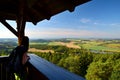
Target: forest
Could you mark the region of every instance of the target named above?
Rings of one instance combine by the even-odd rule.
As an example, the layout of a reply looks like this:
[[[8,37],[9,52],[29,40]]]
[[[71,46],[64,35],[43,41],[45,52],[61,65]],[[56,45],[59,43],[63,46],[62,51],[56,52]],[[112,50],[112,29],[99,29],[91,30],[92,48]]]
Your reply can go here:
[[[33,53],[55,64],[68,70],[83,77],[87,80],[120,80],[120,54],[119,50],[120,46],[120,40],[104,40],[100,39],[98,40],[94,39],[96,40],[91,39],[93,40],[73,39],[66,39],[48,40],[44,40],[38,39],[40,40],[31,40],[30,43],[30,47],[29,52],[30,54]],[[5,53],[9,54],[9,51],[17,45],[17,44],[18,43],[14,42],[10,45],[9,43],[9,48],[7,42],[6,45],[2,46],[1,45],[0,49],[1,51],[3,48],[2,49],[1,47],[4,47],[4,51],[5,52],[1,52],[2,54]],[[2,45],[4,41],[0,43]],[[9,50],[8,52],[5,50]]]
[[[46,46],[46,48],[49,47],[49,49],[54,49],[55,51],[54,53],[48,52],[33,52],[36,54],[57,65],[62,67],[66,69],[83,77],[87,79],[88,80],[119,80],[120,78],[120,53],[114,53],[110,54],[108,53],[104,54],[98,53],[97,54],[89,51],[90,50],[82,49],[76,49],[68,48],[64,46],[56,46],[52,47],[50,46]],[[45,49],[45,46],[44,47]]]

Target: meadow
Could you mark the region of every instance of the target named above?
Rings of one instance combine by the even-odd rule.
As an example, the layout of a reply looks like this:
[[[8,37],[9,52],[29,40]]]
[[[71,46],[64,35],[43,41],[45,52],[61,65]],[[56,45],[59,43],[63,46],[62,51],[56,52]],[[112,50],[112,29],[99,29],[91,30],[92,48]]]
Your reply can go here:
[[[78,39],[62,39],[58,40],[54,40],[44,41],[45,42],[41,41],[43,42],[37,41],[39,42],[34,42],[34,41],[29,44],[32,45],[41,45],[56,46],[65,46],[69,48],[74,48],[77,49],[75,48],[81,49],[82,48],[93,51],[100,52],[120,52],[120,40],[115,39],[117,40],[112,40],[111,38],[111,40],[93,39],[88,40]]]

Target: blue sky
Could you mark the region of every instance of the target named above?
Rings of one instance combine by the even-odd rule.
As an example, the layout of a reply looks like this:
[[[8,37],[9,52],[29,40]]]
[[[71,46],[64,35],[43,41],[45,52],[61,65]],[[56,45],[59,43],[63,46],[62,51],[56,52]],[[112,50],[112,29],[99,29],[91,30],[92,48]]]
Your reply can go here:
[[[89,2],[76,7],[74,12],[70,13],[72,12],[67,11],[63,12],[52,17],[51,18],[48,22],[48,20],[44,20],[40,22],[36,25],[34,25],[31,23],[27,23],[26,28],[26,35],[30,37],[31,38],[120,38],[120,0],[93,0]],[[0,38],[14,38],[17,36],[15,36],[0,23]],[[9,22],[15,29],[16,27],[16,23],[13,21],[6,21]]]

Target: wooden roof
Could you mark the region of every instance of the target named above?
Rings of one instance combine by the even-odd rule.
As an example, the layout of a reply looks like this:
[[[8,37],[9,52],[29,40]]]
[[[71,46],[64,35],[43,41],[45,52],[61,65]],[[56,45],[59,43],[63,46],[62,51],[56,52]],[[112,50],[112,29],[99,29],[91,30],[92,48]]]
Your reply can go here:
[[[25,18],[24,16],[25,21],[31,22],[35,24],[40,21],[45,19],[49,19],[48,20],[53,16],[57,14],[66,10],[73,11],[74,11],[74,9],[75,7],[91,0],[0,0],[0,20],[17,20],[18,16],[20,12],[20,7],[24,8],[24,14]],[[21,4],[25,4],[24,6]],[[23,16],[22,14],[21,16]]]

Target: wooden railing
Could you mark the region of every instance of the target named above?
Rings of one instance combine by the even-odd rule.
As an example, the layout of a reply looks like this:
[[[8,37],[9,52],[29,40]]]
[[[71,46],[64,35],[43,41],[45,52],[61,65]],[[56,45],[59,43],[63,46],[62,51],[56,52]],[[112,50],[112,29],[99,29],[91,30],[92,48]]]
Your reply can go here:
[[[38,56],[34,54],[30,54],[29,57],[30,55],[30,59],[27,65],[28,71],[28,80],[85,80],[85,79],[77,75],[66,70],[51,63],[46,60],[42,59],[44,58],[38,57]],[[6,67],[4,65],[7,59],[7,57],[0,57],[0,80],[10,80],[6,78],[9,76],[5,75],[6,73],[5,69],[2,68]]]
[[[1,56],[0,57],[0,80],[9,80],[8,77],[7,73],[6,66],[8,59],[7,61],[8,57],[4,56],[5,57]]]

